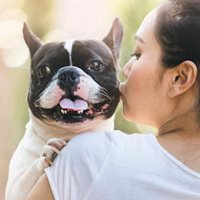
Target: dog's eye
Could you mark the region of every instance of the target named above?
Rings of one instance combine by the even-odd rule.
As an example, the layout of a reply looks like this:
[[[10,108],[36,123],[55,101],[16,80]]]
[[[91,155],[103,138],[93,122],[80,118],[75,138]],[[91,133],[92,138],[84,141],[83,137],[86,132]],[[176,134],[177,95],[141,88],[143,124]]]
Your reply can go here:
[[[94,71],[99,72],[103,71],[104,67],[104,65],[99,61],[94,61],[91,63],[90,64],[88,68],[90,70]]]
[[[38,73],[40,78],[47,77],[51,72],[51,71],[50,67],[46,66],[40,66],[38,69]]]

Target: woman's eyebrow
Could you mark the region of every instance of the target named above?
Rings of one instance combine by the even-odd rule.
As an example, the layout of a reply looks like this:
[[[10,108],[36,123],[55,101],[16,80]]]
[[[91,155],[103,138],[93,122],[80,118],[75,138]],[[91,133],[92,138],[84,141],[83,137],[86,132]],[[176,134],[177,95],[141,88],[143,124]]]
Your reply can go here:
[[[145,43],[143,39],[140,37],[136,35],[134,37],[136,41],[143,43]]]

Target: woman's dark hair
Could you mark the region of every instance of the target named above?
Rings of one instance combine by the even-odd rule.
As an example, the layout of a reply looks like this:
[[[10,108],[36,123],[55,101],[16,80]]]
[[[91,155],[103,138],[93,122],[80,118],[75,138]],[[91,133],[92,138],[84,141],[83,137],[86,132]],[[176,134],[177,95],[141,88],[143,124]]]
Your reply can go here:
[[[194,62],[200,70],[200,0],[168,0],[165,4],[161,6],[158,14],[156,27],[155,28],[155,32],[156,38],[161,46],[162,52],[162,56],[161,60],[165,67],[170,68],[176,66],[185,60],[189,60]]]

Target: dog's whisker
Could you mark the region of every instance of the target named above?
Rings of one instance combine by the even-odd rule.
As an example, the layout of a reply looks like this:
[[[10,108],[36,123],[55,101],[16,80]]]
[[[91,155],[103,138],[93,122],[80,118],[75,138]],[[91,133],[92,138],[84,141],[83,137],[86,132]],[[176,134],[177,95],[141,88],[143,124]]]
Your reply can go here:
[[[107,89],[106,89],[102,87],[100,88],[100,92],[101,92],[110,97],[108,93]]]
[[[106,92],[100,91],[100,95],[102,95],[106,97],[111,100],[112,99]]]
[[[111,100],[112,99],[108,94],[102,93],[100,91],[100,94],[106,97]]]
[[[99,91],[101,92],[99,93],[109,96],[107,92],[103,91]]]
[[[107,89],[103,87],[100,87],[101,92],[102,91],[105,91],[107,94]]]

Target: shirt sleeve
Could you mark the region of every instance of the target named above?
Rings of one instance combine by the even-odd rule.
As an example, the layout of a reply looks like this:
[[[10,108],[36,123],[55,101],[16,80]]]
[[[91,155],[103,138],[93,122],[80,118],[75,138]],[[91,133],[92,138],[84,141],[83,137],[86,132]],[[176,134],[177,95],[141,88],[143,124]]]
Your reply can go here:
[[[90,190],[93,184],[95,179],[100,171],[111,146],[112,142],[111,143],[112,134],[108,132],[100,133],[84,133],[73,138],[61,152],[55,160],[52,166],[45,170],[53,193],[55,200],[83,200],[84,198]]]

